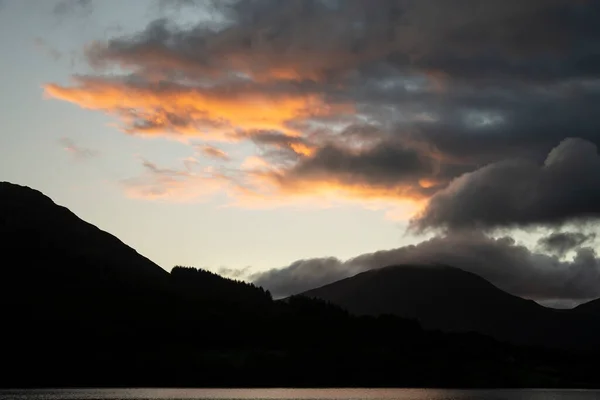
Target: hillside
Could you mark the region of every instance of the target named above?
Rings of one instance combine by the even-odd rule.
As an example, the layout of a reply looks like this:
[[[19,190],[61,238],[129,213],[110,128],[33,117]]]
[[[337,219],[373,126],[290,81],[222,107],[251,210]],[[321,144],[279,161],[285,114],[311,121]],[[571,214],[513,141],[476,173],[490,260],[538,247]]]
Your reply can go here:
[[[82,220],[66,208],[56,205],[51,199],[39,192],[30,188],[0,181],[0,238],[3,244],[3,255],[27,267],[27,274],[43,274],[47,272],[63,275],[69,279],[78,280],[79,284],[96,286],[105,281],[117,282],[124,285],[141,285],[152,287],[164,285],[168,276],[167,272],[123,243],[115,237]],[[8,271],[17,274],[22,271],[18,268],[13,268]]]
[[[0,286],[0,299],[4,316],[30,321],[34,318],[47,319],[71,319],[86,320],[81,316],[94,310],[100,315],[113,318],[119,315],[124,319],[134,314],[152,313],[156,305],[156,298],[147,294],[167,290],[169,274],[164,270],[113,236],[82,220],[66,208],[56,205],[51,199],[39,192],[30,188],[3,182],[0,186],[0,239],[4,264]]]
[[[599,317],[600,317],[600,299],[597,299],[581,304],[570,311],[573,313],[578,313],[592,315]]]
[[[508,294],[477,275],[450,266],[399,265],[370,271],[303,293],[303,295],[329,301],[342,307],[357,315],[376,315],[389,314],[418,320],[424,328],[460,332],[476,332],[492,336],[498,339],[517,343],[573,347],[595,344],[595,335],[598,331],[598,321],[543,307],[534,302]]]

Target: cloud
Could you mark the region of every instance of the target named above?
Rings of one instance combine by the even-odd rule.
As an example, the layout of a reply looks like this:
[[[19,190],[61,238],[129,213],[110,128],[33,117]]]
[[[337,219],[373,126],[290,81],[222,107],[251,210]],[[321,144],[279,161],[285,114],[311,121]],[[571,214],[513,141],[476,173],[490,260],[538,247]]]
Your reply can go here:
[[[282,176],[282,184],[292,184],[300,182],[329,181],[335,181],[344,186],[368,186],[388,188],[397,188],[405,185],[419,188],[418,181],[424,178],[434,177],[438,165],[435,160],[413,149],[389,143],[382,143],[359,151],[331,145],[327,145],[318,149],[311,157],[303,158]]]
[[[224,267],[219,268],[217,272],[219,275],[227,277],[233,279],[245,279],[251,272],[251,267],[248,266],[240,269],[236,269]]]
[[[275,157],[277,155],[290,157],[291,155],[294,160],[298,158],[294,156],[309,156],[314,152],[315,148],[308,140],[302,137],[285,135],[277,131],[257,131],[253,132],[247,132],[243,134],[249,138],[258,146],[265,149],[269,152],[271,157]],[[273,149],[277,150],[279,152],[273,152]]]
[[[118,32],[112,38],[91,43],[84,49],[89,75],[75,75],[70,84],[46,84],[45,95],[114,117],[124,133],[146,137],[169,137],[194,145],[197,139],[227,142],[228,168],[222,168],[220,149],[201,151],[215,160],[215,167],[201,168],[196,158],[184,159],[182,167],[164,168],[145,161],[141,175],[121,182],[129,196],[166,201],[203,201],[212,196],[224,196],[227,207],[327,207],[350,203],[382,210],[404,219],[416,213],[411,225],[416,231],[431,229],[452,232],[411,247],[375,253],[344,262],[334,259],[301,260],[284,269],[254,277],[282,295],[305,289],[371,268],[401,262],[441,262],[472,270],[513,293],[549,302],[596,297],[596,257],[578,232],[558,232],[539,242],[539,254],[506,239],[494,239],[465,231],[595,222],[599,214],[600,72],[600,2],[573,0],[486,1],[476,0],[289,0],[203,1],[183,0],[157,3],[167,12],[138,32]],[[192,21],[178,22],[193,6]],[[79,8],[81,2],[60,2]]]
[[[187,8],[197,9],[201,9],[204,11],[209,10],[207,11],[213,10],[217,13],[219,7],[225,4],[229,5],[233,0],[158,0],[158,7],[163,10],[182,10],[188,11]]]
[[[329,67],[345,68],[345,64],[356,65],[356,60],[366,57],[359,52],[351,53],[345,37],[348,21],[342,21],[345,16],[328,7],[320,1],[296,2],[251,1],[236,3],[224,10],[231,23],[218,30],[208,30],[202,24],[189,29],[181,29],[163,20],[157,20],[150,24],[145,31],[132,38],[115,39],[104,45],[98,45],[90,55],[92,61],[97,63],[114,62],[126,65],[136,65],[147,70],[161,71],[166,67],[174,68],[189,75],[211,75],[218,78],[234,73],[247,74],[255,81],[272,80],[285,80],[324,79]],[[331,32],[333,19],[339,19],[338,29],[325,40],[320,34],[325,28]],[[375,44],[374,38],[368,41]]]
[[[363,193],[364,188],[355,188],[354,192],[347,188],[324,184],[314,185],[309,189],[297,192],[292,189],[284,190],[270,178],[271,165],[258,157],[253,156],[246,159],[241,165],[242,173],[227,166],[215,166],[202,167],[198,159],[192,156],[181,160],[181,166],[168,168],[161,167],[147,160],[141,159],[142,174],[122,180],[120,184],[128,197],[148,201],[164,201],[180,203],[204,202],[215,198],[219,199],[220,207],[238,207],[250,209],[261,209],[285,207],[319,209],[358,204],[369,209],[383,211],[388,219],[405,219],[414,212],[419,203],[410,199],[406,199],[384,192]]]
[[[93,4],[92,0],[59,0],[54,6],[52,12],[56,17],[62,17],[74,14],[82,15],[83,16],[87,16],[93,12]]]
[[[425,208],[412,222],[412,227],[418,230],[433,228],[457,229],[511,227],[537,224],[542,225],[558,225],[573,221],[584,221],[600,218],[600,157],[594,144],[580,139],[566,139],[550,152],[542,164],[522,159],[504,161],[488,165],[478,170],[463,175],[451,182],[449,186],[434,195]]]
[[[551,254],[553,254],[559,257],[563,257],[570,251],[580,248],[581,246],[594,240],[597,234],[592,233],[586,234],[579,232],[553,232],[553,233],[538,240],[538,247],[542,250]]]
[[[75,159],[80,160],[90,159],[99,155],[98,151],[83,147],[76,144],[72,139],[68,138],[61,138],[59,141],[60,145],[63,146],[63,149],[71,154]]]
[[[199,152],[204,155],[211,158],[216,159],[224,160],[228,161],[229,157],[226,152],[218,148],[208,145],[201,145],[196,147]]]
[[[571,260],[562,260],[556,256],[533,252],[508,237],[492,238],[480,233],[465,233],[434,237],[416,245],[364,254],[345,261],[334,258],[322,258],[299,260],[283,268],[255,274],[250,279],[256,284],[271,290],[274,296],[280,297],[298,293],[314,288],[322,286],[367,270],[400,264],[421,265],[441,264],[450,265],[480,275],[502,289],[515,295],[553,305],[577,303],[600,296],[600,261],[593,249],[583,247],[576,250],[575,257]]]
[[[461,0],[450,3],[443,0],[379,1],[376,8],[367,0],[330,1],[312,0],[283,2],[276,0],[226,2],[222,7],[215,6],[224,16],[226,21],[220,29],[203,29],[204,25],[181,29],[163,20],[156,20],[143,32],[133,37],[112,40],[98,51],[97,58],[128,62],[144,59],[147,67],[160,68],[167,64],[186,70],[207,70],[224,74],[233,71],[241,71],[256,77],[268,76],[289,79],[328,79],[342,77],[348,72],[374,61],[387,60],[396,68],[435,71],[454,77],[477,79],[502,79],[513,76],[530,79],[547,80],[569,76],[595,76],[597,69],[594,40],[600,33],[595,23],[600,7],[592,2],[561,0],[532,0],[527,3],[480,3],[475,0]],[[570,43],[586,43],[573,49]]]
[[[46,86],[45,91],[48,96],[77,104],[83,108],[102,111],[120,117],[125,132],[149,135],[160,135],[171,134],[225,140],[233,140],[236,130],[257,129],[277,129],[292,135],[298,134],[285,126],[286,121],[328,112],[319,96],[310,94],[261,91],[259,87],[250,87],[240,84],[227,88],[184,85],[175,83],[140,81],[110,78],[102,79],[84,76],[75,78],[76,86],[66,87],[52,84]]]
[[[242,160],[231,159],[230,170],[236,169],[235,181],[256,198],[269,197],[268,204],[283,203],[271,197],[337,196],[341,198],[423,202],[432,197],[431,211],[448,192],[450,182],[468,172],[472,178],[508,168],[534,170],[554,146],[568,136],[600,145],[600,33],[600,3],[587,1],[555,0],[532,0],[525,2],[481,2],[477,0],[380,0],[375,7],[370,0],[319,0],[289,1],[269,0],[200,2],[183,0],[169,3],[169,10],[197,9],[198,21],[178,24],[164,16],[148,24],[143,30],[92,43],[86,48],[86,59],[94,73],[75,77],[70,85],[49,84],[44,88],[47,96],[115,116],[124,132],[144,136],[165,136],[182,140],[198,138],[223,141],[243,147],[244,151],[230,153],[247,155],[247,142],[255,146],[251,160],[262,162],[257,171]],[[476,225],[521,225],[520,221],[493,221],[488,215]],[[421,228],[448,224],[430,215],[419,221]],[[533,216],[523,223],[544,223],[553,216]]]
[[[122,180],[121,184],[128,197],[137,199],[183,203],[205,201],[227,187],[227,182],[221,179],[211,170],[197,170],[194,163],[184,162],[186,169],[172,169],[160,167],[153,163],[142,159],[143,173],[139,176]]]

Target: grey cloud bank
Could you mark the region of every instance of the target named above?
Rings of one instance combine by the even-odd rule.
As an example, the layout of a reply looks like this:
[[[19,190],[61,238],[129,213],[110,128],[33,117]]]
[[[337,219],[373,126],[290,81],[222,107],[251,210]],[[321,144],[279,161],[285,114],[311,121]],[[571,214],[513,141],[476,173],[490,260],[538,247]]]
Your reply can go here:
[[[543,164],[521,159],[498,162],[466,174],[452,181],[447,187],[433,196],[424,210],[412,223],[413,228],[420,230],[440,227],[450,229],[492,228],[540,224],[557,225],[573,221],[583,222],[598,219],[600,215],[600,157],[594,144],[580,139],[566,139],[550,152]]]
[[[178,26],[174,21],[163,18],[150,23],[144,31],[117,37],[91,46],[87,58],[97,68],[120,66],[132,71],[120,84],[133,90],[142,87],[159,94],[165,90],[189,90],[233,95],[251,92],[322,96],[331,105],[352,105],[357,115],[335,115],[327,124],[314,116],[288,120],[288,125],[301,127],[302,136],[296,139],[317,149],[311,156],[284,155],[287,161],[275,176],[281,181],[302,179],[307,186],[316,179],[337,181],[350,186],[410,186],[399,193],[427,197],[449,184],[452,179],[490,163],[518,157],[541,159],[565,137],[578,137],[596,144],[600,143],[600,86],[597,80],[600,74],[600,3],[559,0],[532,0],[520,2],[422,0],[416,1],[381,0],[376,3],[366,0],[331,1],[317,0],[296,1],[252,0],[233,2],[173,2],[172,7],[199,5],[221,15],[220,24],[209,26],[204,22],[194,26]],[[158,127],[152,113],[137,113],[130,131],[197,127],[182,109],[182,113],[160,112],[164,124]],[[254,141],[258,146],[281,146],[274,133]],[[424,166],[418,179],[408,179],[404,170],[414,171],[415,159]],[[114,82],[114,77],[97,76],[94,81],[81,80],[83,86]],[[266,152],[265,157],[280,166],[281,151]],[[437,183],[434,190],[423,190],[418,181],[424,179]],[[146,76],[163,76],[157,85],[147,80]],[[325,156],[333,156],[340,163],[326,162]],[[365,126],[361,135],[346,135]],[[216,126],[221,122],[212,120],[203,123]]]
[[[557,256],[533,252],[526,247],[517,244],[510,237],[492,238],[479,233],[435,237],[416,245],[364,254],[346,261],[341,261],[335,258],[323,258],[299,260],[286,267],[257,274],[250,277],[253,282],[270,290],[274,296],[283,297],[325,285],[367,270],[394,265],[409,264],[416,265],[440,264],[452,266],[474,273],[481,276],[507,292],[554,306],[571,305],[595,298],[600,297],[600,260],[592,248],[586,247],[578,247],[573,260],[564,260]]]

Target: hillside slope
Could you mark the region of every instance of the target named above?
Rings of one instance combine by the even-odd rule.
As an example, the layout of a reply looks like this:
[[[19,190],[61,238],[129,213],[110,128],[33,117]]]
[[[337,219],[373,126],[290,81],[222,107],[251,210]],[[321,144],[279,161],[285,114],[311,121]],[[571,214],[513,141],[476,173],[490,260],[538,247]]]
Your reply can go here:
[[[169,274],[157,265],[141,255],[115,237],[82,220],[66,208],[55,204],[51,199],[34,189],[0,181],[0,238],[3,244],[3,256],[34,269],[36,273],[48,272],[65,274],[92,285],[109,278],[125,284],[145,285],[154,286],[163,285]],[[18,268],[14,268],[9,271],[17,272]]]
[[[57,205],[49,198],[38,191],[23,186],[0,182],[0,241],[2,248],[3,269],[0,284],[0,309],[6,317],[29,320],[33,318],[52,319],[58,318],[79,319],[95,310],[107,316],[121,313],[124,317],[145,308],[148,314],[156,303],[156,299],[146,294],[167,289],[170,274],[113,236],[82,220],[66,208]]]
[[[346,279],[303,293],[303,295],[329,301],[359,315],[374,315],[389,314],[418,320],[424,328],[463,332],[471,331],[485,334],[499,339],[518,343],[569,346],[578,346],[595,342],[593,331],[598,333],[598,321],[580,316],[545,308],[530,300],[526,300],[506,293],[477,275],[450,266],[421,266],[401,265],[368,271]]]

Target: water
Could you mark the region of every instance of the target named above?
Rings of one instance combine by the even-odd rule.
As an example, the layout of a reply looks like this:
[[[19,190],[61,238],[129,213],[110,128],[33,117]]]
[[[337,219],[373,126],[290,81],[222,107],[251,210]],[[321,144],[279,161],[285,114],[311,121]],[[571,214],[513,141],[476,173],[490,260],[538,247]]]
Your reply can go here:
[[[0,390],[0,400],[115,400],[128,399],[139,400],[180,399],[225,400],[241,399],[250,400],[405,400],[583,400],[600,399],[600,391],[576,390],[446,390],[420,389],[51,389],[41,390]]]

